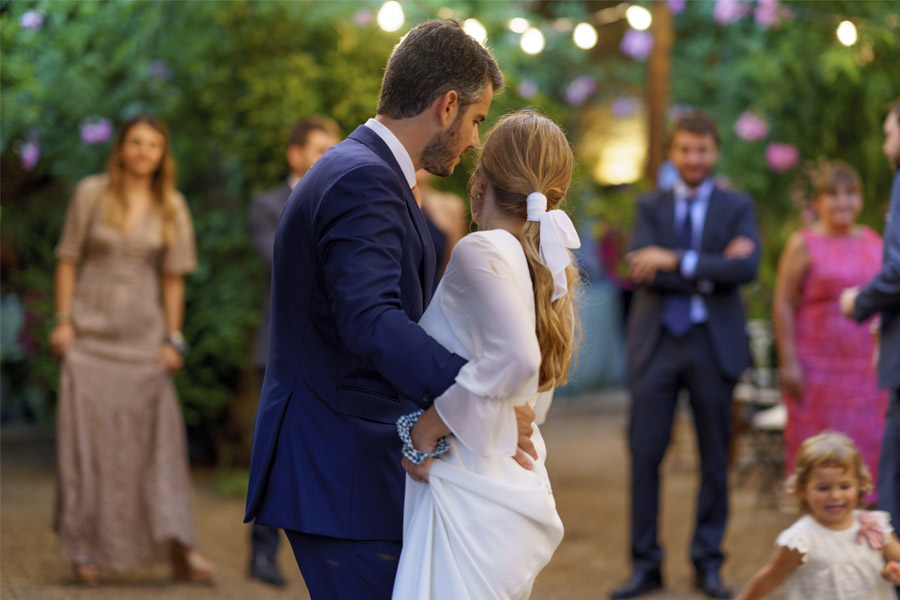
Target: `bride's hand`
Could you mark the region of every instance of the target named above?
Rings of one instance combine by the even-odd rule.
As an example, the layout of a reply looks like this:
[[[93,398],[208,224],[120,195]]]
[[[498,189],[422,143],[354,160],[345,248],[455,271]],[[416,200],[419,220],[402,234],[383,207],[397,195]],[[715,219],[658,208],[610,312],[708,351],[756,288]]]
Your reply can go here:
[[[413,480],[415,481],[427,483],[431,465],[434,459],[429,457],[420,465],[417,465],[405,457],[402,457],[402,465],[404,469]]]

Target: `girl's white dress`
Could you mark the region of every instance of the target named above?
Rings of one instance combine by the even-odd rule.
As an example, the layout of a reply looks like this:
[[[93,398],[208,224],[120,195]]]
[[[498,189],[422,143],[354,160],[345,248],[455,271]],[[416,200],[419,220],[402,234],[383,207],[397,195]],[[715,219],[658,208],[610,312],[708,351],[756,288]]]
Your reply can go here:
[[[531,472],[514,461],[518,438],[514,407],[528,403],[535,408],[538,424],[546,415],[553,392],[537,393],[541,356],[535,331],[535,312],[532,285],[526,259],[518,239],[503,229],[469,234],[458,243],[432,301],[419,324],[444,347],[470,360],[460,371],[453,385],[434,402],[438,413],[453,432],[448,452],[433,461],[428,484],[406,479],[403,544],[393,595],[394,600],[483,600],[528,598],[535,578],[549,560],[564,535],[544,464],[547,449],[536,426],[532,439],[539,455]]]
[[[778,536],[776,545],[796,550],[803,555],[802,564],[791,574],[785,585],[786,599],[795,600],[896,600],[892,586],[879,576],[884,564],[883,551],[873,549],[864,538],[857,542],[857,534],[860,528],[859,510],[854,510],[853,525],[845,530],[831,530],[817,523],[811,515],[805,515]],[[885,533],[885,544],[890,541],[892,529],[888,512],[872,511]]]

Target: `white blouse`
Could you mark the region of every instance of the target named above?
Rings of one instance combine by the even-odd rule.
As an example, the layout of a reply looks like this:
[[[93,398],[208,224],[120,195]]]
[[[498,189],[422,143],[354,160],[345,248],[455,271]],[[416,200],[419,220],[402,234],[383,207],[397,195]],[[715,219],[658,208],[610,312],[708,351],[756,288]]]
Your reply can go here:
[[[860,528],[859,511],[853,513],[853,525],[846,530],[833,530],[820,525],[811,515],[805,515],[778,536],[776,544],[802,553],[802,563],[790,576],[785,586],[786,598],[793,600],[896,600],[892,586],[880,577],[884,562],[882,550],[873,549],[864,538],[857,542],[857,534]],[[889,542],[892,529],[888,513],[883,511],[872,511],[885,533],[885,543]]]

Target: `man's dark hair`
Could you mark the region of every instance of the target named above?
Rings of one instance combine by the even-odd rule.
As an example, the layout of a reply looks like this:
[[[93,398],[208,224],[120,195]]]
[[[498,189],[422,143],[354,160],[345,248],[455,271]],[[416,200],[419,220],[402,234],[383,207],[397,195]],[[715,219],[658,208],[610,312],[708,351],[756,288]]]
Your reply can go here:
[[[465,32],[457,20],[432,20],[421,24],[409,32],[395,48],[388,61],[382,83],[377,113],[395,119],[412,117],[421,113],[438,97],[452,90],[457,91],[460,110],[480,100],[488,83],[492,84],[494,93],[498,93],[503,87],[503,75],[490,51]]]
[[[332,135],[336,138],[340,139],[340,129],[336,122],[328,117],[315,115],[303,119],[297,122],[292,126],[288,142],[288,146],[305,146],[311,132],[316,131],[322,131]]]
[[[700,135],[711,135],[718,149],[720,146],[720,137],[717,124],[706,112],[698,109],[692,109],[680,115],[672,127],[669,145],[670,145],[677,131],[685,131]]]

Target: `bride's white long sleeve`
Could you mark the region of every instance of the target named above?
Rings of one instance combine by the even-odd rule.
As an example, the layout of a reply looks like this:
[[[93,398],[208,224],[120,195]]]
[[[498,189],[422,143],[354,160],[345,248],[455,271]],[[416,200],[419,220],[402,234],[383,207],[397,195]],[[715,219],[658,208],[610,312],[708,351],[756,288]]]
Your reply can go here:
[[[454,334],[458,339],[470,341],[468,362],[460,371],[453,385],[435,400],[435,408],[443,420],[459,440],[477,454],[487,457],[511,456],[515,453],[518,437],[514,408],[533,398],[537,392],[541,356],[535,329],[534,305],[530,282],[514,276],[514,272],[528,272],[518,240],[510,234],[493,231],[468,235],[456,246],[441,285],[439,301]]]

